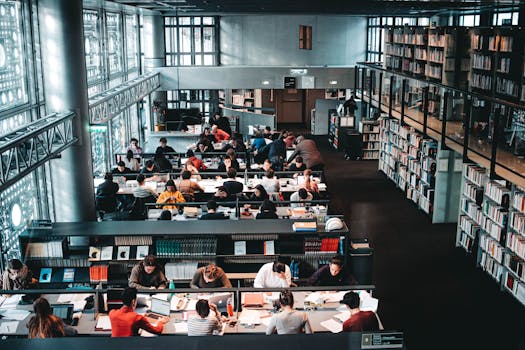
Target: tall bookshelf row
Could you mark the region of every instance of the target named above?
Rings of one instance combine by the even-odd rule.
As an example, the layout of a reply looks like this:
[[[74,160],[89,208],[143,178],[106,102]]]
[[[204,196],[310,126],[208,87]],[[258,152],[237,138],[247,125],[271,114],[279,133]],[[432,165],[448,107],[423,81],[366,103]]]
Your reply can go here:
[[[464,43],[466,39],[466,30],[459,28],[440,27],[436,28],[418,27],[406,27],[392,27],[387,29],[385,37],[385,59],[384,64],[385,68],[405,73],[420,78],[425,78],[448,85],[461,87],[461,83],[466,81],[469,68],[469,63],[467,47]]]
[[[406,193],[406,197],[413,202],[422,210],[432,216],[434,203],[437,143],[430,139],[426,139],[419,133],[412,128],[405,126],[401,126],[398,119],[380,118],[380,143],[379,170],[386,174],[402,191]]]
[[[363,121],[363,120],[359,122],[359,127],[358,131],[362,134],[363,142],[363,153],[362,160],[372,160],[379,159],[380,146],[379,129],[380,129],[378,121]]]
[[[490,180],[485,169],[473,164],[468,164],[464,166],[460,206],[460,210],[456,240],[456,246],[461,247],[474,257],[478,266],[499,283],[502,289],[507,291],[516,297],[521,303],[525,304],[525,191],[505,181],[495,180]]]

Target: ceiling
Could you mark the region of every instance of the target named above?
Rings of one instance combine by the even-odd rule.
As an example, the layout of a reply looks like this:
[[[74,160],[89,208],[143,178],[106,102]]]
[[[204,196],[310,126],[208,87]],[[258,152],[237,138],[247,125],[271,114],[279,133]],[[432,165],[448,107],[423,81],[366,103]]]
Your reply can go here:
[[[158,11],[165,15],[173,15],[182,13],[203,14],[326,14],[355,15],[430,15],[436,13],[474,9],[488,9],[500,6],[523,5],[524,1],[508,0],[491,1],[487,0],[424,0],[420,1],[408,0],[284,0],[277,1],[273,0],[163,0],[159,1],[149,0],[111,0],[114,2],[138,7],[150,10]]]

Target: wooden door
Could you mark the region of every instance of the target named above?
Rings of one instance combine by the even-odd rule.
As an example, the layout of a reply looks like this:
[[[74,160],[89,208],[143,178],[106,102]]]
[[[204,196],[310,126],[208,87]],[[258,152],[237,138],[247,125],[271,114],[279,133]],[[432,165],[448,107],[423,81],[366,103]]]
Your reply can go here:
[[[276,104],[277,122],[280,123],[303,123],[303,91],[296,89],[281,89],[277,90],[274,90]]]

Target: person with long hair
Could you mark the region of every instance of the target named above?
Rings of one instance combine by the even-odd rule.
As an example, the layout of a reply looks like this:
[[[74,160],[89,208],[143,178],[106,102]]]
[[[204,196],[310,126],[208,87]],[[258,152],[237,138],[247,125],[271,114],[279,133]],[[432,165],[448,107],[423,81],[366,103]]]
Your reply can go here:
[[[182,193],[178,191],[174,181],[171,179],[166,182],[165,191],[161,193],[157,199],[157,203],[162,204],[167,204],[182,203],[186,201]],[[162,210],[178,209],[177,206],[171,205],[165,205]]]
[[[314,179],[313,181],[312,175],[312,171],[309,169],[305,169],[303,173],[304,181],[305,182],[300,183],[299,186],[306,189],[307,191],[311,193],[315,196],[315,194],[319,195],[319,189],[317,184]]]
[[[30,320],[27,325],[28,329],[28,338],[32,339],[37,338],[53,338],[66,336],[64,325],[62,319],[52,314],[52,310],[48,301],[44,298],[41,297],[36,299],[33,305],[33,309],[35,314]]]
[[[126,155],[123,159],[123,161],[125,165],[125,167],[129,168],[131,171],[136,172],[140,171],[140,165],[137,157],[136,159],[132,150],[128,149]]]
[[[278,335],[285,334],[296,334],[305,333],[310,334],[314,333],[312,328],[309,322],[307,314],[303,312],[294,309],[294,300],[293,293],[288,290],[283,290],[280,294],[279,299],[279,303],[281,307],[281,311],[278,313],[273,315],[267,328],[266,332],[267,336],[272,334],[276,331]]]

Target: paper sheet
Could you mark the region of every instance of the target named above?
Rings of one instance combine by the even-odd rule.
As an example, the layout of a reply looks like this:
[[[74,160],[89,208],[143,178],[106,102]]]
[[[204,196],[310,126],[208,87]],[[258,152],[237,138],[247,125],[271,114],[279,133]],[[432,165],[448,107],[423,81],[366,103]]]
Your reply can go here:
[[[98,330],[111,330],[111,324],[109,316],[105,315],[100,315],[97,320],[97,322],[95,328]]]
[[[187,306],[186,306],[185,310],[190,311],[194,311],[196,308],[196,304],[198,300],[192,299],[191,298],[188,302]]]
[[[259,316],[259,311],[257,310],[252,310],[246,309],[241,312],[241,314],[239,318],[239,323],[242,324],[253,324],[251,325],[261,324],[261,320]]]
[[[350,318],[350,312],[348,311],[344,311],[340,313],[333,316],[335,318],[341,321],[342,322],[344,322]]]
[[[16,331],[18,327],[19,323],[18,321],[10,321],[8,322],[1,322],[0,325],[0,334],[14,334]]]
[[[0,315],[2,315],[3,319],[20,321],[25,319],[26,317],[30,315],[30,312],[25,310],[15,309],[8,309],[4,310],[0,310]]]
[[[3,303],[2,302],[1,309],[15,308],[18,305],[21,300],[23,295],[19,294],[15,295],[13,295],[9,297],[7,297]]]
[[[187,334],[188,332],[188,327],[187,322],[176,322],[174,323],[175,329],[175,333],[178,334]]]
[[[339,322],[331,318],[331,319],[322,322],[319,324],[333,333],[337,333],[342,332],[342,323]]]

